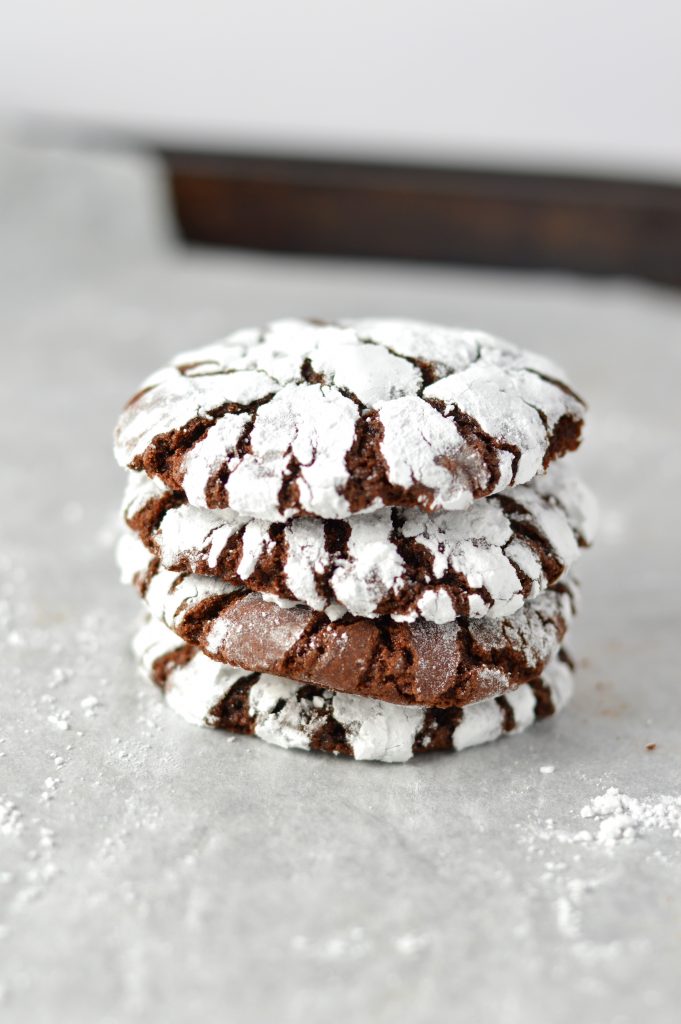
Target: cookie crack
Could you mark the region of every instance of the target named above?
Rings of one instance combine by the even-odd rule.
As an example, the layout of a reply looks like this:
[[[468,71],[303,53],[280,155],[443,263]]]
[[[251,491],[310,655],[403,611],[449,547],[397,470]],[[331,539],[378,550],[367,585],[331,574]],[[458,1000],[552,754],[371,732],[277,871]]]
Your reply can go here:
[[[283,474],[277,500],[277,507],[280,515],[284,515],[287,510],[301,511],[299,479],[302,472],[302,465],[292,451],[292,446],[290,446],[284,456],[288,459],[286,469]]]
[[[544,373],[533,367],[524,366],[523,369],[532,374],[544,382],[549,384],[555,387],[566,395],[574,400],[585,412],[588,408],[585,402],[567,383]]]
[[[223,660],[211,654],[207,648],[207,639],[215,621],[221,617],[231,604],[243,599],[245,591],[241,589],[236,589],[229,594],[209,595],[187,609],[183,614],[179,622],[173,627],[178,634],[190,643],[200,645],[206,654],[216,660]]]
[[[566,564],[562,561],[546,536],[530,514],[509,495],[500,495],[495,499],[502,508],[511,523],[513,531],[513,536],[503,547],[504,554],[508,557],[506,549],[514,540],[519,539],[525,542],[539,560],[542,571],[550,585],[557,581],[566,570]],[[575,535],[571,527],[571,532]]]
[[[123,518],[127,527],[135,532],[150,550],[153,539],[168,512],[185,504],[186,500],[184,494],[178,491],[167,491],[161,495],[155,495],[141,506],[133,515],[129,515],[129,509],[124,509]]]
[[[531,591],[534,582],[528,574],[524,572],[515,560],[507,554],[504,547],[504,553],[509,563],[514,570],[518,578],[521,594],[523,598],[527,598]]]
[[[416,735],[412,749],[415,754],[430,751],[451,749],[455,732],[463,716],[463,712],[461,708],[454,706],[445,709],[437,708],[426,708],[423,724]]]
[[[237,681],[210,709],[206,718],[213,721],[216,728],[225,728],[238,734],[247,735],[253,732],[253,718],[250,712],[249,701],[250,691],[260,678],[261,673],[252,673]]]
[[[535,706],[534,711],[535,719],[539,721],[554,714],[556,709],[552,697],[551,690],[544,682],[541,677],[529,681],[527,684],[532,688],[535,699]]]
[[[363,344],[367,344],[386,351],[394,357],[407,363],[418,369],[421,375],[421,383],[414,392],[418,397],[422,397],[424,389],[431,384],[438,381],[449,374],[438,374],[437,365],[428,360],[404,354],[397,351],[389,345],[378,342],[373,339],[366,337],[360,339]]]
[[[516,721],[514,712],[510,703],[504,695],[500,695],[494,699],[501,712],[501,719],[502,731],[507,732],[512,732],[516,726]]]
[[[540,658],[540,665],[530,663],[527,650],[518,648],[504,631],[504,643],[500,645],[493,643],[485,643],[484,637],[480,640],[474,636],[470,621],[462,620],[460,634],[462,647],[465,652],[464,660],[466,667],[464,674],[466,687],[470,684],[480,672],[492,668],[501,670],[507,681],[507,687],[515,688],[519,684],[527,682],[528,678],[543,670],[546,658]],[[549,627],[561,638],[567,628],[562,614],[543,616],[539,609],[536,616],[548,632]]]
[[[453,419],[459,432],[468,446],[480,456],[486,468],[488,476],[488,486],[482,487],[472,479],[474,497],[478,498],[492,492],[498,486],[501,471],[499,461],[495,454],[500,451],[507,451],[512,457],[512,482],[515,482],[521,452],[519,447],[508,442],[504,442],[487,433],[473,417],[463,411],[454,403],[446,403],[440,399],[427,398],[423,399],[437,410],[443,417]]]
[[[323,613],[315,612],[311,620],[306,626],[292,647],[284,653],[281,662],[281,674],[301,678],[301,673],[297,666],[305,660],[308,666],[304,671],[305,677],[309,675],[325,652],[324,646],[315,643],[315,639],[329,624],[329,620]]]
[[[153,662],[151,672],[153,682],[164,692],[169,675],[175,670],[189,664],[199,652],[198,648],[188,644],[183,644],[183,646],[163,654],[156,658]]]
[[[234,459],[241,461],[251,452],[251,437],[257,417],[257,410],[245,424],[234,446],[232,455],[224,459],[215,472],[208,476],[205,484],[204,491],[207,507],[214,508],[229,507],[228,494],[228,484],[232,469],[230,464]]]
[[[557,593],[566,596],[570,605],[571,611],[574,616],[577,612],[577,596],[572,585],[569,584],[567,578],[556,582],[551,589]],[[572,583],[574,583],[574,579],[573,577]]]

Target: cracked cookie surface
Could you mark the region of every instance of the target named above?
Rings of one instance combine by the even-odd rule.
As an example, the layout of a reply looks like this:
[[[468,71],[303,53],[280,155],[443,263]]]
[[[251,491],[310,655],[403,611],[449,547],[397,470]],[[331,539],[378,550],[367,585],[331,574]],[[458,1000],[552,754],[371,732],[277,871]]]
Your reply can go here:
[[[592,543],[596,519],[594,498],[568,467],[557,463],[544,475],[504,493],[480,500],[467,510],[429,514],[420,509],[385,509],[341,521],[302,516],[280,524],[248,519],[228,510],[199,509],[186,503],[184,496],[142,473],[131,473],[122,511],[127,524],[168,569],[218,577],[251,590],[299,602],[336,618],[345,613],[372,618],[388,614],[397,621],[426,620],[444,624],[458,617],[506,616],[559,580],[574,563],[581,548]]]
[[[137,632],[132,646],[143,674],[162,689],[168,705],[190,723],[256,736],[275,746],[344,754],[359,760],[403,762],[418,754],[447,750],[458,751],[515,733],[561,710],[572,695],[572,670],[568,659],[560,651],[545,668],[542,676],[504,695],[461,708],[438,709],[403,706],[330,690],[266,674],[252,673],[214,661],[152,618]]]
[[[171,365],[148,378],[120,416],[114,447],[119,464],[161,479],[169,488],[183,492],[190,504],[205,508],[228,508],[252,518],[274,521],[312,514],[332,520],[387,506],[418,507],[430,512],[467,508],[475,499],[527,482],[579,443],[585,406],[569,387],[560,369],[549,361],[482,332],[397,320],[376,319],[323,323],[296,320],[278,321],[263,329],[239,330],[218,343],[177,356]]]
[[[569,577],[527,602],[512,615],[502,618],[487,617],[439,624],[418,620],[413,623],[396,622],[386,617],[371,619],[345,615],[333,622],[327,615],[299,604],[265,597],[215,578],[165,570],[136,537],[127,533],[119,543],[118,558],[123,580],[137,586],[152,616],[212,658],[252,672],[262,672],[328,688],[397,703],[437,707],[461,706],[504,693],[540,675],[559,647],[575,611],[576,587]]]

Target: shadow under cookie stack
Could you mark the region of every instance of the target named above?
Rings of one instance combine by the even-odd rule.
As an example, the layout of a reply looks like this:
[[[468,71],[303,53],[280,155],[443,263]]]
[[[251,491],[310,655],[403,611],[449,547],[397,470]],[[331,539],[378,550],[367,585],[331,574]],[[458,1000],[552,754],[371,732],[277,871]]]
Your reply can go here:
[[[573,669],[561,646],[575,611],[577,592],[570,568],[594,534],[593,497],[560,458],[579,444],[585,407],[554,363],[484,333],[401,320],[362,320],[328,323],[288,320],[236,332],[218,343],[183,354],[144,382],[119,419],[115,442],[116,460],[130,472],[123,513],[127,528],[117,551],[123,579],[138,588],[147,615],[132,645],[142,673],[161,688],[170,707],[191,722],[256,736],[275,745],[350,755],[357,759],[400,762],[425,752],[462,749],[511,734],[559,711],[571,696]]]

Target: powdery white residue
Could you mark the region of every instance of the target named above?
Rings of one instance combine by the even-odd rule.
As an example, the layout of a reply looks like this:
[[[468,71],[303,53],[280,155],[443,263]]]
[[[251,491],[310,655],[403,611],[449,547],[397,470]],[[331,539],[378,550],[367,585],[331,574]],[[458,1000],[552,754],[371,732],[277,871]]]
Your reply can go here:
[[[612,848],[621,843],[630,843],[642,836],[657,831],[670,832],[674,838],[681,838],[681,796],[662,795],[655,800],[641,800],[622,793],[616,787],[611,787],[601,795],[595,797],[581,809],[581,818],[592,819],[597,826],[595,831],[582,830],[573,837],[575,841],[593,842],[600,846]]]
[[[40,801],[43,803],[48,803],[53,800],[57,789],[60,784],[61,780],[55,777],[47,777],[44,781],[44,787],[40,795]]]
[[[671,865],[664,852],[665,842],[681,839],[681,795],[657,795],[647,800],[627,795],[614,786],[591,798],[579,811],[576,807],[572,813],[572,826],[566,828],[553,818],[545,818],[538,828],[531,826],[523,832],[522,840],[531,861],[537,868],[538,892],[552,910],[558,935],[563,940],[565,952],[580,963],[591,966],[649,954],[653,941],[649,935],[642,934],[635,920],[618,925],[616,933],[603,917],[603,906],[619,898],[623,879],[631,870],[630,857],[619,858],[633,843],[640,842],[644,857]]]
[[[70,715],[70,710],[61,710],[47,716],[47,722],[60,731],[66,731],[70,729],[69,719]]]
[[[554,840],[562,844],[582,844],[611,850],[622,845],[626,845],[653,833],[667,833],[672,839],[681,839],[681,795],[661,795],[649,800],[636,798],[622,793],[615,787],[610,787],[601,794],[596,796],[581,808],[580,815],[584,823],[582,828],[571,831],[559,827],[553,818],[546,818],[535,836],[541,840]],[[534,840],[529,844],[534,849]]]
[[[397,952],[403,956],[410,957],[420,954],[426,951],[431,943],[429,935],[408,932],[396,937],[394,941],[394,946]]]
[[[318,961],[358,960],[369,954],[374,947],[374,941],[361,926],[354,926],[338,932],[332,933],[322,940],[314,939],[302,934],[293,935],[291,942],[291,946],[294,952],[307,958]]]
[[[89,695],[81,700],[80,705],[83,710],[84,715],[89,718],[94,716],[95,710],[99,707],[101,703],[97,697],[93,695]]]
[[[23,818],[21,812],[14,802],[5,797],[0,797],[0,835],[5,836],[19,836],[23,830]]]

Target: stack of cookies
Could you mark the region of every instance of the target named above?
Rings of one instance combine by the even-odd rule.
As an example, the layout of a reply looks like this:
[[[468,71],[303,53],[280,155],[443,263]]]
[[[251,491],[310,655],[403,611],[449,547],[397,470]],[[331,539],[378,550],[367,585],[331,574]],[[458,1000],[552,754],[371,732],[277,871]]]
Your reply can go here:
[[[145,381],[122,413],[116,432],[116,458],[129,472],[119,557],[123,578],[138,588],[147,614],[133,645],[142,672],[161,688],[169,704],[189,721],[259,737],[275,745],[347,754],[359,759],[403,761],[418,753],[461,749],[521,730],[563,708],[572,691],[572,665],[561,647],[575,610],[576,586],[569,570],[594,533],[594,505],[588,490],[559,459],[579,444],[585,408],[556,365],[485,333],[400,320],[365,320],[332,323],[288,320],[236,332],[218,343],[180,355]]]

